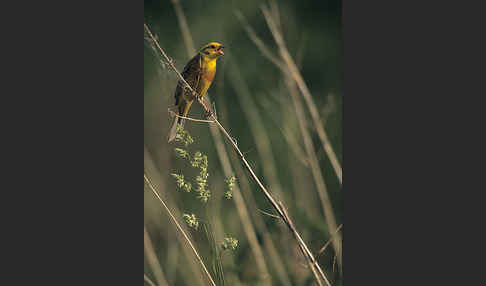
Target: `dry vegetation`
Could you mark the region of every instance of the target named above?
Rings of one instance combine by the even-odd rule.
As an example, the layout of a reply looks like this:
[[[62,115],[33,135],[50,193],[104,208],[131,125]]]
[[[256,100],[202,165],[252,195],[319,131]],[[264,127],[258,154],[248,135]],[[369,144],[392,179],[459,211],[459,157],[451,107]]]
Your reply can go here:
[[[243,12],[233,10],[238,28],[246,32],[248,41],[254,42],[253,51],[268,59],[264,64],[271,66],[280,73],[279,87],[258,86],[260,96],[255,96],[241,68],[245,61],[228,54],[218,68],[218,77],[210,90],[218,98],[209,97],[199,106],[194,104],[189,118],[185,126],[192,135],[194,142],[186,142],[183,135],[176,144],[168,144],[165,140],[169,121],[165,118],[168,106],[172,105],[174,87],[184,63],[173,61],[175,57],[163,49],[166,40],[144,24],[149,61],[153,62],[155,72],[145,85],[145,145],[144,149],[145,211],[144,241],[145,265],[144,282],[151,285],[342,285],[342,227],[333,207],[333,197],[342,203],[342,168],[326,130],[327,122],[322,106],[318,105],[301,72],[301,52],[294,58],[286,45],[279,8],[273,0],[267,5],[262,5],[260,14],[275,41],[266,43],[246,20]],[[172,0],[186,52],[184,59],[192,58],[195,48],[189,23],[179,2]],[[241,112],[234,112],[234,106],[228,106],[228,98],[238,105]],[[331,190],[326,181],[330,176],[335,181]],[[211,114],[209,120],[204,118],[204,109]],[[184,178],[169,175],[174,173],[184,174]],[[218,108],[210,112],[211,102]],[[208,195],[205,200],[200,199],[206,190]],[[225,89],[225,85],[232,86],[229,92]],[[272,113],[265,112],[270,105]],[[241,130],[241,121],[247,127]],[[193,181],[190,187],[183,183]]]

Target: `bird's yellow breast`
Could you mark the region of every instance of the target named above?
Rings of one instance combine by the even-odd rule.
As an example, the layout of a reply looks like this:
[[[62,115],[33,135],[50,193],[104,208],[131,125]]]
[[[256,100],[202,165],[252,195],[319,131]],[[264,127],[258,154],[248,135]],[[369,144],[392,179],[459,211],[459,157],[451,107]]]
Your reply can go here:
[[[215,76],[216,70],[216,59],[203,59],[202,62],[202,74],[198,90],[198,92],[202,98],[205,94],[209,88]]]

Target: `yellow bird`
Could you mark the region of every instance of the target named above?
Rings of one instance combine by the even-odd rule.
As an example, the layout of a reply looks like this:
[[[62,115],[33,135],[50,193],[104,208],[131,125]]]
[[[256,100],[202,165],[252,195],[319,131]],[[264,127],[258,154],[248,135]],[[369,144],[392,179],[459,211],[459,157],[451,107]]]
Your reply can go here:
[[[186,65],[181,75],[196,92],[201,99],[204,96],[209,88],[215,76],[216,70],[216,62],[218,58],[224,54],[223,50],[224,46],[216,42],[211,42],[204,46]],[[185,84],[179,79],[175,92],[175,104],[178,108],[178,114],[181,116],[186,116],[195,98],[189,89],[185,88]],[[183,118],[176,117],[168,136],[168,143],[175,139],[177,130],[177,125],[185,123],[184,122]]]

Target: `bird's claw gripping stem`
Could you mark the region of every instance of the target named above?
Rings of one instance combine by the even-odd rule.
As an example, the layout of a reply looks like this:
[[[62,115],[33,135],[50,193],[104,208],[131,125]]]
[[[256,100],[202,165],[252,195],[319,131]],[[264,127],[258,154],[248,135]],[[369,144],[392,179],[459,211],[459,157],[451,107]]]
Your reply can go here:
[[[212,114],[211,113],[211,112],[206,110],[205,117],[206,115],[206,119],[210,119]]]

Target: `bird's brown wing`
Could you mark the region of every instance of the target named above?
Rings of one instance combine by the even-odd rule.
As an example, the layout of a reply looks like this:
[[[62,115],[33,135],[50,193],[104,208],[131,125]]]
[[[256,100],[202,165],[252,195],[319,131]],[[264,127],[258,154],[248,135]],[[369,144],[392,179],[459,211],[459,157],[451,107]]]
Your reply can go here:
[[[189,85],[195,90],[198,85],[201,78],[202,73],[201,60],[201,56],[199,53],[191,59],[186,65],[181,75],[182,75]],[[176,106],[180,104],[181,96],[183,95],[184,87],[184,83],[179,80],[176,89],[175,94]],[[188,98],[193,98],[190,91],[186,90],[184,96]]]

